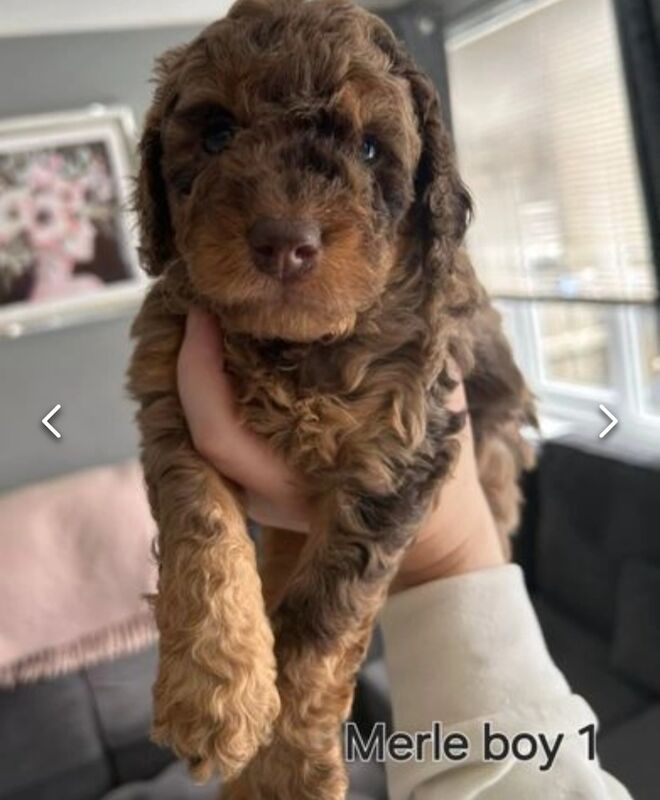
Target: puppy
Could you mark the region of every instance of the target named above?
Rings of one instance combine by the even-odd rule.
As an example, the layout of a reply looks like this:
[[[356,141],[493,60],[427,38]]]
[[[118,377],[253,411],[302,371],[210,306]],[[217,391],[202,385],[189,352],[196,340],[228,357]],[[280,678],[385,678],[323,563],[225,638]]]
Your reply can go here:
[[[138,403],[143,462],[151,506],[158,525],[159,586],[153,603],[160,632],[160,664],[154,691],[154,736],[187,759],[197,779],[219,770],[233,800],[340,800],[347,792],[339,732],[351,706],[354,682],[377,615],[404,554],[454,462],[464,415],[450,412],[444,403],[454,385],[447,368],[452,359],[465,378],[483,484],[503,536],[516,526],[519,500],[516,477],[530,457],[518,430],[534,419],[533,404],[501,331],[500,322],[461,247],[470,213],[470,198],[459,177],[435,89],[380,19],[342,0],[239,0],[224,19],[209,26],[191,43],[165,53],[158,63],[156,91],[141,141],[141,165],[136,196],[144,267],[156,279],[134,324],[135,347],[128,384]],[[312,532],[301,552],[283,532],[264,531],[263,587],[239,494],[194,450],[178,398],[175,371],[187,310],[196,305],[213,312],[223,333],[226,362],[245,423],[268,441],[304,479],[313,511]]]

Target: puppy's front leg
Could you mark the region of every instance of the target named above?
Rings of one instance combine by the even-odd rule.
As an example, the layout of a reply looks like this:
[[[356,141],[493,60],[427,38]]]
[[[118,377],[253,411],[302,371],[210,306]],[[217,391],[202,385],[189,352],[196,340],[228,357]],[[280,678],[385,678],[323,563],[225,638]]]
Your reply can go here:
[[[342,527],[339,518],[327,518],[327,528],[302,556],[305,563],[293,579],[273,618],[278,660],[278,686],[282,703],[282,709],[271,745],[263,749],[236,782],[228,787],[229,800],[344,800],[348,788],[339,729],[350,712],[356,675],[368,645],[375,617],[385,598],[389,584],[400,558],[398,547],[388,554],[375,555],[375,562],[369,567],[366,562],[375,543],[363,540],[363,532]]]
[[[285,595],[273,618],[278,659],[278,685],[283,705],[272,744],[261,752],[229,792],[230,800],[343,800],[347,787],[339,730],[350,712],[356,673],[363,659],[375,619],[402,558],[419,525],[439,481],[445,475],[457,451],[457,444],[449,436],[461,423],[444,417],[441,434],[429,435],[393,493],[377,494],[355,476],[346,482],[351,488],[335,489],[325,501],[324,519],[319,521],[319,535],[312,538]]]
[[[165,308],[164,294],[158,284],[151,292],[133,328],[137,343],[129,374],[129,388],[140,404],[138,417],[142,435],[142,458],[152,511],[159,527],[158,550],[159,576],[154,608],[160,634],[159,665],[154,691],[153,738],[171,746],[177,754],[188,760],[195,778],[205,779],[216,767],[226,779],[235,776],[270,737],[273,722],[279,712],[272,633],[264,608],[253,545],[247,534],[243,510],[233,491],[192,448],[176,389],[176,363],[185,317]]]

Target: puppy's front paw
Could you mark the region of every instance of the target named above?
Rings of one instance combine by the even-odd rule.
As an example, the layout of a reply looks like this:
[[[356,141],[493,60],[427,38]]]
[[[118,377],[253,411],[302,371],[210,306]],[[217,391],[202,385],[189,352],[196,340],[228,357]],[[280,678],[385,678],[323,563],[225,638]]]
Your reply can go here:
[[[275,735],[271,743],[259,752],[237,779],[223,787],[223,800],[290,800],[345,800],[348,784],[338,736],[330,740],[325,736],[320,737],[312,730],[306,732],[307,747],[287,741],[280,735],[278,722]]]
[[[177,755],[188,762],[194,780],[206,781],[216,769],[226,781],[238,775],[260,747],[270,741],[274,722],[279,713],[280,703],[275,683],[275,669],[272,663],[239,663],[235,660],[227,665],[224,676],[204,670],[191,658],[163,658],[162,652],[160,670],[154,689],[154,720],[151,734],[156,742],[170,746]]]

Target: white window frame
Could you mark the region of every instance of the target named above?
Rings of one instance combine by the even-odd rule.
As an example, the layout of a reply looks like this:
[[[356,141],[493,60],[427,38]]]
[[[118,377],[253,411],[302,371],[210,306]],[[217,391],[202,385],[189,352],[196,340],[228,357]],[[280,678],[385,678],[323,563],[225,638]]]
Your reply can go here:
[[[566,430],[576,437],[595,442],[607,421],[598,406],[605,404],[620,419],[619,444],[626,450],[634,451],[641,456],[654,449],[656,459],[660,445],[660,414],[653,414],[643,403],[644,391],[641,362],[642,350],[639,311],[641,306],[611,304],[609,312],[612,316],[611,335],[609,341],[611,366],[611,385],[605,387],[585,386],[550,380],[544,375],[542,346],[536,310],[541,301],[495,299],[495,303],[506,317],[511,333],[512,344],[517,361],[537,397],[543,430],[545,421],[552,430],[558,421],[566,424],[559,426],[562,432]]]

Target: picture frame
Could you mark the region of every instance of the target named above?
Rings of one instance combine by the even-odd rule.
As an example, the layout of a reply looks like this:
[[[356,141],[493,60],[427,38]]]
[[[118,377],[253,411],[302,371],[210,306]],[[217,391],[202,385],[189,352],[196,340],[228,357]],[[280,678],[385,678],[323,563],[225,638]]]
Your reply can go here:
[[[138,303],[148,282],[138,264],[135,216],[131,209],[132,182],[136,165],[136,133],[133,113],[128,107],[95,105],[85,109],[0,120],[0,337],[15,337],[31,331],[48,329],[114,315]]]

